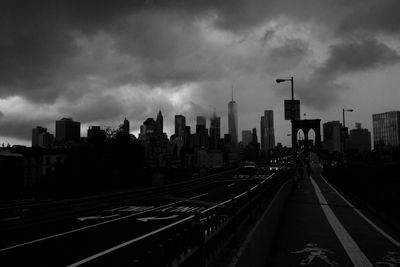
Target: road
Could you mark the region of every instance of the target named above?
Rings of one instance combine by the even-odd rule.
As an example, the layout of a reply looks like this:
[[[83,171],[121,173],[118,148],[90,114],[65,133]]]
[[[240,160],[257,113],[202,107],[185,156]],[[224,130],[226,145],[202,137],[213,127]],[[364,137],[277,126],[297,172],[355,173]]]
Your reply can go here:
[[[78,266],[99,257],[163,230],[190,219],[218,206],[221,206],[272,180],[274,175],[251,179],[232,179],[232,175],[223,175],[225,176],[213,179],[207,179],[202,182],[189,183],[175,191],[169,189],[165,192],[148,195],[142,199],[132,196],[125,196],[118,201],[113,197],[111,203],[107,205],[107,198],[75,205],[72,210],[68,208],[67,217],[62,214],[63,208],[58,210],[52,206],[51,212],[56,211],[57,216],[47,216],[37,222],[26,217],[27,224],[15,222],[19,227],[10,228],[10,222],[1,230],[0,251],[0,265],[5,266],[23,266],[28,264],[32,266]]]

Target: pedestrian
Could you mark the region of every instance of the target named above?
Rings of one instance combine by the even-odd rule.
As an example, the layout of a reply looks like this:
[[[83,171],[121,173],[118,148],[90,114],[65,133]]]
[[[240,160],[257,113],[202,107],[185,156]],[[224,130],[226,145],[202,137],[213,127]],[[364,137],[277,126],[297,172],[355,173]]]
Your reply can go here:
[[[307,168],[307,174],[309,178],[312,172],[312,168],[310,163],[308,161]]]

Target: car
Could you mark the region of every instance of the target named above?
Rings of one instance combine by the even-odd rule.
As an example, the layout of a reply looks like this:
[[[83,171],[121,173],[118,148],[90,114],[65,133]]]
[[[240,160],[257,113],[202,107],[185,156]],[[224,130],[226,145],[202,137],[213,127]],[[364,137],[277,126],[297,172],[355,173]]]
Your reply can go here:
[[[250,165],[244,165],[238,169],[237,173],[233,176],[233,178],[238,179],[245,179],[253,177],[257,172],[257,169],[254,164],[253,166],[252,164]]]

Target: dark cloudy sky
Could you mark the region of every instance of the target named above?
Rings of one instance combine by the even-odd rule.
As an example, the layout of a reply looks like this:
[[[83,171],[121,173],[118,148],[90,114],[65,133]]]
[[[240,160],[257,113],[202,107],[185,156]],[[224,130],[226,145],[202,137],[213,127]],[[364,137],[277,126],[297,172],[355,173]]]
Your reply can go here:
[[[38,125],[44,126],[54,133],[54,121],[63,117],[71,117],[82,122],[82,132],[86,133],[87,125],[117,126],[126,116],[131,122],[132,133],[136,133],[141,123],[148,117],[154,117],[160,108],[163,113],[167,132],[171,134],[174,114],[183,113],[194,127],[194,116],[210,112],[215,107],[222,120],[222,133],[227,130],[227,104],[230,98],[230,87],[234,86],[239,115],[239,130],[259,127],[259,119],[264,109],[273,109],[275,113],[276,141],[290,145],[289,122],[283,120],[283,99],[290,97],[290,83],[275,84],[275,78],[295,76],[295,96],[301,100],[301,108],[307,119],[320,118],[324,121],[341,119],[341,108],[354,108],[354,112],[347,115],[346,124],[353,128],[354,122],[362,122],[363,126],[372,129],[371,113],[400,110],[400,15],[400,0],[307,0],[299,1],[277,0],[182,0],[178,1],[154,0],[75,1],[71,0],[25,1],[11,0],[0,3],[0,142],[30,143],[31,129]]]

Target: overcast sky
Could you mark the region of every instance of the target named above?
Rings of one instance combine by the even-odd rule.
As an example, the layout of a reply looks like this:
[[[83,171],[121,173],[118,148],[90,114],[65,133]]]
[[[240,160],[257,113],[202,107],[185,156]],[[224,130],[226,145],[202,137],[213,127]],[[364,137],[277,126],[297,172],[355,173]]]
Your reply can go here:
[[[82,134],[86,135],[87,125],[116,126],[126,117],[131,121],[131,131],[136,134],[145,118],[155,117],[160,108],[164,116],[164,124],[168,135],[173,132],[173,114],[184,114],[193,129],[196,115],[209,114],[215,108],[221,119],[222,134],[227,132],[227,107],[233,85],[235,99],[238,105],[239,131],[256,127],[259,132],[260,117],[265,109],[274,109],[276,141],[290,146],[290,124],[283,117],[283,100],[290,97],[290,83],[275,84],[275,78],[295,77],[295,97],[301,100],[301,113],[308,119],[320,118],[324,122],[331,120],[342,120],[342,108],[353,108],[355,112],[346,114],[346,125],[354,128],[354,122],[361,122],[364,127],[372,129],[372,113],[400,110],[400,0],[307,0],[299,1],[277,0],[192,0],[170,1],[166,0],[60,1],[12,1],[0,1],[0,143],[30,144],[31,129],[41,124],[54,134],[54,120],[69,116],[82,123]]]

